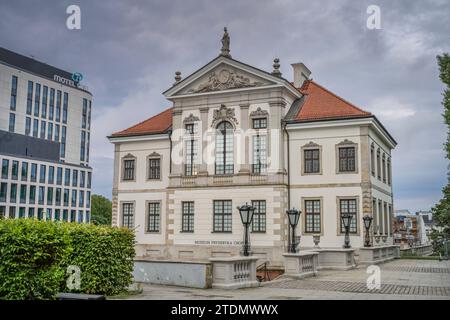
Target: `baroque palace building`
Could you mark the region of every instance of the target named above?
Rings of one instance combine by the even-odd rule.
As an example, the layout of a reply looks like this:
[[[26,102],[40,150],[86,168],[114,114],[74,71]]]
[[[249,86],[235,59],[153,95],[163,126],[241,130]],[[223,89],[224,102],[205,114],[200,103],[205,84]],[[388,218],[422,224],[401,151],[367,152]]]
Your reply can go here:
[[[271,262],[272,266],[282,265],[282,253],[286,251],[289,227],[285,210],[294,207],[302,211],[297,232],[300,237],[300,248],[314,247],[313,236],[320,236],[320,248],[341,248],[344,243],[344,232],[340,217],[344,212],[354,215],[350,228],[350,243],[355,248],[363,246],[364,236],[363,215],[373,216],[371,235],[375,245],[392,244],[392,221],[393,209],[391,152],[397,143],[375,116],[353,105],[310,79],[310,70],[302,63],[293,64],[293,82],[286,79],[281,75],[279,60],[275,58],[272,72],[266,72],[231,58],[229,47],[230,39],[225,28],[220,55],[192,74],[182,80],[180,72],[176,73],[174,84],[162,94],[173,104],[170,108],[125,130],[114,133],[107,138],[114,144],[113,224],[135,229],[137,256],[159,259],[182,260],[204,260],[210,257],[235,255],[240,253],[244,230],[237,207],[247,203],[256,208],[251,228],[251,242],[253,254]]]

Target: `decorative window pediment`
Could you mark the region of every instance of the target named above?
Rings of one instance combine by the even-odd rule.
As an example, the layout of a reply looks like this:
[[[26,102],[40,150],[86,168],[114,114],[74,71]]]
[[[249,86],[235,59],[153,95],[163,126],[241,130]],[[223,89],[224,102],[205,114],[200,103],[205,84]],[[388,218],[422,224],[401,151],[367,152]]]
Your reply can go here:
[[[222,121],[228,121],[233,124],[236,125],[239,123],[235,115],[235,111],[234,108],[229,108],[222,104],[219,109],[213,111],[213,119],[211,127],[216,127],[216,125]]]
[[[251,112],[250,115],[251,118],[268,117],[269,115],[268,111],[264,110],[262,110],[259,106],[255,111]]]
[[[190,115],[183,120],[183,123],[192,123],[200,121],[199,117],[195,116],[191,113]]]
[[[310,142],[304,145],[303,148],[319,148],[320,146],[320,145],[311,141]]]
[[[338,146],[347,145],[355,145],[356,143],[347,139],[344,140],[337,144]]]

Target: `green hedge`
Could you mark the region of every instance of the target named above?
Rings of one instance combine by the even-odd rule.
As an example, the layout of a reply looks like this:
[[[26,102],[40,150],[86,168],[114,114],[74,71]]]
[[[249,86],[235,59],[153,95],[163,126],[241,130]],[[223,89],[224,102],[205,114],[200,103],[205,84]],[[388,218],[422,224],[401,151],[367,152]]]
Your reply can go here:
[[[132,282],[132,276],[134,252],[134,233],[128,229],[82,224],[31,220],[33,219],[1,219],[0,224],[0,299],[53,299],[58,292],[69,292],[66,282],[69,276],[67,266],[76,266],[80,268],[80,289],[73,292],[105,294],[109,295],[121,292]]]

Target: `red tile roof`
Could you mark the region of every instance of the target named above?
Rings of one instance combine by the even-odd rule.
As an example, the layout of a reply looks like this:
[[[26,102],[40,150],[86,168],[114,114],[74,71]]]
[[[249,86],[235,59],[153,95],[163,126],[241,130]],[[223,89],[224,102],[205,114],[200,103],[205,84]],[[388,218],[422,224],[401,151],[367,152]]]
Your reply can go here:
[[[372,114],[361,109],[336,95],[312,80],[308,80],[303,83],[302,87],[298,89],[301,93],[305,95],[305,101],[301,107],[297,115],[294,119],[294,121],[306,121],[328,119],[350,118],[357,117],[364,117],[371,116]]]
[[[144,121],[124,130],[117,132],[113,133],[110,137],[114,137],[133,136],[151,134],[158,134],[167,132],[167,130],[171,128],[172,124],[172,114],[173,108],[168,108],[162,112]]]

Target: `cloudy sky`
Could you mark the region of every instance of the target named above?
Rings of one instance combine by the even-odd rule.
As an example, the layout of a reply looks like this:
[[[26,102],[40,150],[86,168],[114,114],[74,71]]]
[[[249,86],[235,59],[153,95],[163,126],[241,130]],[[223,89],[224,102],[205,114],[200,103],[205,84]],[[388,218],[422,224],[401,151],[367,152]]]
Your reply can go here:
[[[89,86],[94,96],[94,107],[91,152],[91,161],[94,168],[93,192],[110,197],[111,193],[113,148],[106,138],[111,132],[128,127],[170,106],[161,93],[173,84],[174,71],[180,70],[185,77],[219,55],[223,27],[227,25],[231,38],[231,51],[233,58],[271,72],[273,58],[279,57],[284,78],[292,79],[291,63],[303,62],[311,69],[314,80],[359,106],[376,114],[400,144],[393,154],[393,176],[395,203],[397,209],[407,208],[413,210],[428,209],[440,199],[442,186],[446,183],[446,168],[448,163],[442,150],[446,129],[443,123],[441,102],[443,87],[438,78],[436,55],[450,51],[450,2],[446,0],[406,1],[344,1],[258,0],[214,1],[210,0],[130,1],[0,0],[0,46],[7,48],[69,71],[78,71],[84,74],[84,84]],[[66,25],[66,8],[73,3],[81,7],[81,30],[67,30]],[[381,30],[370,30],[366,27],[367,7],[373,3],[381,8]]]

